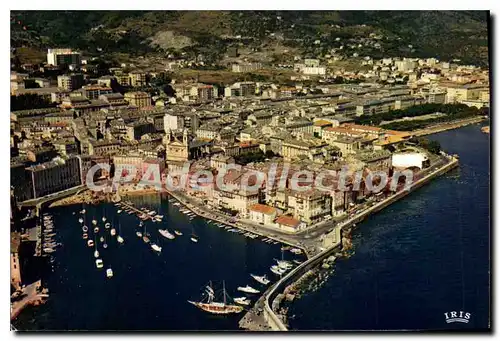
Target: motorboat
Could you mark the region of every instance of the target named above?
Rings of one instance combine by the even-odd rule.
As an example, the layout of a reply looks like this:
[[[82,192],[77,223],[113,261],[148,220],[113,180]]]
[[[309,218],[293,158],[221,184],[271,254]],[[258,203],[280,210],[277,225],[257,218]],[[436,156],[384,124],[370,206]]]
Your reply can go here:
[[[105,222],[105,228],[108,229],[112,226],[111,225],[108,221],[106,224]]]
[[[150,241],[149,237],[147,235],[143,235],[143,240],[145,243],[149,243]]]
[[[97,268],[103,268],[103,263],[102,259],[96,259],[95,263]]]
[[[166,230],[159,229],[158,231],[159,231],[161,235],[168,239],[175,239],[175,236],[171,234],[168,230],[164,229]]]
[[[284,269],[283,269],[276,265],[274,265],[270,267],[271,272],[272,272],[277,275],[281,276],[288,270]]]
[[[136,234],[138,237],[142,237],[143,236],[141,231],[137,231]]]
[[[88,228],[85,224],[82,228],[82,229],[83,232],[87,232],[88,230]]]
[[[92,222],[93,225],[97,225],[97,220],[93,219]]]
[[[115,236],[116,235],[116,231],[113,227],[110,231],[111,236]]]
[[[51,253],[55,251],[53,248],[47,248],[49,247],[45,248],[42,250],[46,253]]]
[[[123,244],[124,243],[124,239],[119,235],[118,234],[117,239],[118,243]]]
[[[94,246],[94,241],[92,239],[88,239],[90,240],[87,240],[87,245],[90,247]]]
[[[109,268],[106,270],[106,274],[107,278],[109,278],[113,277],[113,272],[111,268]]]
[[[95,232],[93,233],[98,233],[99,231],[99,227],[96,226],[93,231]]]
[[[177,230],[174,230],[174,233],[178,236],[182,236],[183,234],[183,233]]]
[[[106,249],[108,246],[108,244],[104,243],[103,245],[103,249],[104,247]]]
[[[161,252],[162,249],[163,248],[154,243],[151,243],[151,247],[154,251]]]
[[[248,306],[251,302],[250,300],[245,297],[238,297],[233,299],[235,303],[242,305]]]
[[[105,222],[106,222],[107,218],[106,217],[102,217],[102,221]]]
[[[197,237],[193,236],[189,239],[193,242],[195,243],[199,242],[198,241]]]
[[[104,241],[104,237],[100,237],[100,242],[103,243]]]
[[[97,258],[99,257],[99,252],[100,251],[96,250],[94,252],[94,257]]]
[[[251,274],[250,276],[258,282],[264,285],[266,285],[270,283],[270,281],[271,280],[267,279],[266,275],[262,276],[259,276]]]
[[[87,233],[83,233],[82,237],[83,239],[87,239],[88,238],[88,234]]]
[[[260,293],[260,291],[251,287],[247,285],[248,286],[242,287],[238,287],[237,290],[240,291],[247,293],[256,294],[256,293]]]
[[[78,219],[79,223],[83,223],[83,218],[80,218]]]
[[[119,214],[123,211],[120,209],[116,212]]]

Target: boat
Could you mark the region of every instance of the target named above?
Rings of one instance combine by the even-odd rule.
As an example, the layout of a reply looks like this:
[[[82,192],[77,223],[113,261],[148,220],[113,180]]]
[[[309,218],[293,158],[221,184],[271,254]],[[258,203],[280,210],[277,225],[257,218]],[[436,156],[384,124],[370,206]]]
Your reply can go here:
[[[140,228],[141,227],[144,225],[142,221],[139,223]]]
[[[55,251],[53,248],[44,248],[43,251],[47,253],[51,253]]]
[[[270,281],[271,280],[267,279],[266,275],[262,276],[259,276],[251,274],[249,275],[256,280],[258,282],[264,285],[266,285],[270,283]]]
[[[240,291],[248,293],[260,293],[260,291],[251,287],[247,285],[248,286],[242,287],[238,287],[237,290]]]
[[[83,219],[81,218],[78,219],[79,223],[83,223]]]
[[[102,259],[96,259],[95,263],[97,268],[101,268],[103,267],[103,263]]]
[[[106,274],[107,278],[109,278],[113,277],[113,272],[111,268],[109,268],[106,270]]]
[[[280,266],[274,265],[270,267],[271,272],[272,272],[277,275],[282,276],[286,271],[286,269],[282,269],[278,267]]]
[[[151,247],[154,251],[161,252],[162,249],[163,248],[154,243],[151,243]]]
[[[100,237],[100,242],[103,243],[104,241],[104,237]]]
[[[87,241],[87,245],[90,247],[93,247],[94,245],[94,243],[92,239],[90,239]]]
[[[105,222],[106,222],[107,218],[106,217],[102,217],[102,221]]]
[[[243,311],[243,307],[238,305],[228,304],[226,299],[228,296],[225,290],[225,284],[223,281],[223,302],[219,302],[215,301],[215,293],[212,287],[211,281],[205,288],[205,293],[207,296],[206,302],[200,301],[199,302],[193,301],[187,301],[202,310],[214,314],[224,314],[239,313]]]
[[[149,237],[147,235],[143,235],[143,240],[145,243],[149,243],[150,241]]]
[[[183,234],[183,233],[177,230],[174,230],[174,233],[178,236],[182,236]]]
[[[99,257],[99,252],[100,251],[96,250],[94,252],[94,257],[97,258]]]
[[[83,239],[87,239],[88,238],[88,234],[87,233],[83,233],[82,237]]]
[[[233,299],[235,303],[236,303],[247,306],[251,303],[251,301],[245,297],[238,297]]]
[[[191,242],[192,241],[195,243],[199,242],[198,241],[197,237],[195,236],[191,236],[190,240],[191,238]]]
[[[108,246],[108,244],[104,243],[103,245],[103,249],[104,247],[106,249]]]
[[[83,232],[87,232],[88,230],[88,228],[85,224],[82,228],[82,229]]]
[[[175,236],[171,234],[168,230],[164,229],[166,230],[159,229],[158,231],[159,231],[161,235],[168,239],[175,239]]]
[[[291,252],[295,254],[302,254],[302,250],[297,248],[294,248],[290,249],[290,253]]]
[[[116,235],[116,231],[113,227],[110,231],[111,236],[115,236]]]
[[[105,222],[105,228],[108,229],[112,226],[111,225],[108,221],[106,224]]]
[[[93,225],[97,225],[97,220],[93,219],[92,222]]]
[[[124,239],[119,235],[117,237],[117,241],[121,244],[125,243],[124,242]]]
[[[282,260],[276,260],[278,267],[282,269],[287,270],[291,269],[293,266],[290,262]]]
[[[119,214],[123,211],[120,209],[116,212]]]
[[[98,233],[99,231],[99,227],[96,226],[94,229],[94,233]]]
[[[294,263],[298,265],[302,264],[302,262],[298,260],[293,260]]]
[[[136,235],[139,237],[142,237],[143,236],[141,231],[136,231]]]
[[[86,213],[86,209],[82,209],[80,212],[81,214],[85,214]]]

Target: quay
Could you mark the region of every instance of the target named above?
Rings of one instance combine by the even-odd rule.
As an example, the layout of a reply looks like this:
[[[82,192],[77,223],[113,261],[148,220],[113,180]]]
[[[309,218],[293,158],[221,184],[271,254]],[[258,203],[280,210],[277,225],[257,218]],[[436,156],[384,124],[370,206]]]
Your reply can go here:
[[[486,119],[485,117],[481,116],[479,117],[474,117],[465,119],[442,123],[434,125],[421,129],[414,131],[413,135],[417,136],[421,136],[428,135],[444,131],[456,129],[469,125],[479,123]]]
[[[245,315],[239,322],[240,328],[256,331],[264,331],[268,330],[277,331],[289,331],[283,320],[276,312],[278,304],[274,303],[277,297],[290,286],[320,263],[326,258],[335,253],[341,244],[341,241],[337,241],[332,246],[310,258],[292,270],[269,288],[250,310]],[[368,208],[337,225],[337,229],[346,229],[363,220],[370,215],[377,212],[408,195],[415,190],[426,184],[434,178],[442,175],[459,166],[458,158],[451,156],[447,156],[448,162],[432,172],[413,183],[409,189],[400,191],[390,196],[384,200]]]
[[[137,214],[140,215],[144,215],[147,217],[141,220],[146,220],[150,219],[153,220],[153,216],[149,215],[151,214],[146,213],[135,207],[134,206],[124,202],[120,202],[119,205],[121,207],[131,210]]]

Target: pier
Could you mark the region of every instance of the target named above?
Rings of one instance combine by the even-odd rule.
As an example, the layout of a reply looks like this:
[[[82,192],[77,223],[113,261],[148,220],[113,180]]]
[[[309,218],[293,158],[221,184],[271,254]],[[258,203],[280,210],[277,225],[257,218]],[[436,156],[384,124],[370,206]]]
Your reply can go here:
[[[145,220],[150,219],[152,220],[153,218],[154,217],[147,213],[146,213],[135,207],[134,206],[124,202],[120,202],[119,205],[122,208],[131,210],[135,213],[139,215],[144,215],[148,218],[142,219]]]
[[[22,289],[21,296],[25,296],[21,300],[15,301],[11,304],[11,321],[15,319],[20,313],[23,309],[29,305],[38,305],[44,302],[45,299],[49,297],[46,289],[41,289],[41,281],[39,281],[32,283],[24,288]]]
[[[275,300],[285,289],[323,261],[326,258],[335,253],[338,248],[341,244],[341,241],[337,241],[327,249],[312,257],[292,270],[277,282],[272,285],[249,311],[239,322],[240,327],[248,330],[259,331],[269,330],[276,331],[287,331],[288,328],[276,312],[277,307],[273,305]],[[409,189],[400,191],[390,196],[384,200],[368,208],[337,225],[341,229],[346,229],[363,220],[370,215],[377,212],[408,195],[415,190],[426,184],[434,178],[440,176],[457,167],[460,164],[457,158],[450,156],[446,156],[449,162],[434,170],[411,185]],[[268,324],[262,327],[263,320]]]

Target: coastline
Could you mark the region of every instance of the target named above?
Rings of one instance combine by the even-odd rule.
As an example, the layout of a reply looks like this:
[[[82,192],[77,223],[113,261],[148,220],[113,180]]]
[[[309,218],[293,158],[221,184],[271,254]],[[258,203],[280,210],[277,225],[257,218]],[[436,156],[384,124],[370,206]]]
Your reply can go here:
[[[445,122],[434,125],[429,126],[425,128],[416,130],[412,132],[415,136],[422,136],[429,135],[449,130],[457,129],[469,125],[479,123],[487,119],[486,117],[480,116],[478,117],[466,118],[466,119],[448,122]]]
[[[245,329],[257,331],[269,330],[278,331],[289,331],[283,320],[286,316],[280,318],[275,311],[280,307],[275,305],[275,300],[280,301],[285,293],[306,275],[310,270],[314,268],[326,258],[335,253],[342,242],[338,242],[327,249],[305,261],[271,286],[256,303],[252,309],[240,320],[240,327]],[[368,216],[381,210],[393,203],[398,201],[422,186],[428,183],[434,178],[442,175],[459,166],[458,158],[448,156],[449,162],[420,179],[413,184],[410,189],[401,191],[392,195],[384,200],[339,224],[338,227],[342,229],[346,229],[362,221]],[[263,304],[263,314],[260,314],[262,308],[258,305]],[[265,327],[261,328],[263,322],[267,323]]]

